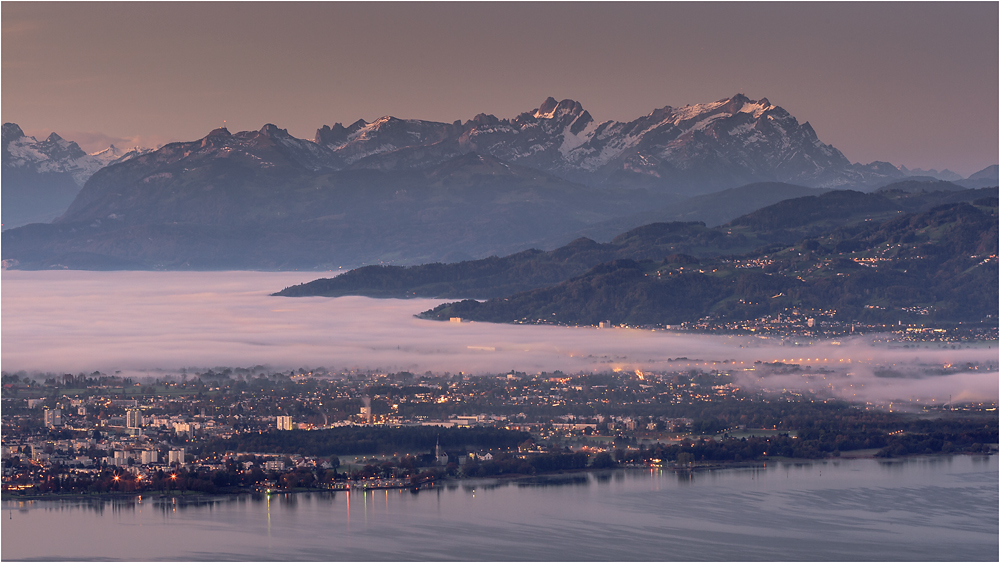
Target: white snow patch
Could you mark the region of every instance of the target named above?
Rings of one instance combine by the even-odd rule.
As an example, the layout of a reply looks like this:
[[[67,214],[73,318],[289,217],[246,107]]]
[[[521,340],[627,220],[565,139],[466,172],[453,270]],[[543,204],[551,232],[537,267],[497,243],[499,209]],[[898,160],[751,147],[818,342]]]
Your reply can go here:
[[[773,107],[769,104],[762,104],[758,102],[751,104],[746,104],[740,109],[738,113],[745,113],[752,114],[754,118],[759,118],[764,112]]]
[[[730,136],[744,135],[751,132],[755,130],[755,123],[744,123],[732,128],[729,132]]]
[[[76,183],[81,186],[96,172],[114,160],[104,160],[112,154],[108,152],[112,147],[94,155],[86,154],[73,159],[67,157],[56,159],[39,149],[40,143],[33,137],[25,136],[9,143],[6,147],[11,159],[6,164],[17,168],[28,167],[33,168],[40,173],[69,173]],[[68,151],[73,143],[64,139],[55,143],[56,151]],[[103,153],[108,155],[96,156]]]
[[[571,125],[567,125],[562,133],[563,141],[559,149],[564,158],[567,158],[569,153],[591,140],[598,125],[592,120],[585,128],[575,135],[571,131]]]
[[[722,113],[718,113],[708,117],[697,122],[692,126],[686,130],[686,132],[703,130],[711,125],[715,121],[725,118],[731,117],[731,114]]]
[[[694,118],[699,115],[715,110],[729,102],[729,99],[705,104],[688,105],[674,111],[672,123],[676,123]]]

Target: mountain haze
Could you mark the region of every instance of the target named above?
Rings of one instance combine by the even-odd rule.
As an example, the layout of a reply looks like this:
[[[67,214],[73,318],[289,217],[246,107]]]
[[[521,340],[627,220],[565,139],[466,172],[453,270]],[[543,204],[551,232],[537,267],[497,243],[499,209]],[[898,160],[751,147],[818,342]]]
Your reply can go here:
[[[314,140],[298,139],[272,123],[256,131],[230,132],[223,127],[195,141],[172,143],[152,152],[108,150],[91,156],[55,135],[41,143],[24,137],[17,125],[4,126],[4,213],[31,204],[45,204],[21,214],[19,221],[56,220],[3,232],[3,264],[23,268],[171,268],[329,269],[379,263],[406,264],[466,260],[536,248],[554,248],[582,236],[603,240],[646,223],[679,220],[717,225],[781,199],[847,187],[867,191],[906,179],[905,173],[888,163],[852,164],[835,148],[821,142],[812,127],[765,99],[752,100],[740,94],[710,103],[657,109],[630,122],[596,121],[578,101],[547,98],[536,108],[507,119],[482,113],[464,122],[445,123],[390,117],[319,127]],[[989,182],[989,169],[972,182]]]
[[[407,267],[375,265],[358,268],[332,278],[325,278],[286,288],[274,295],[291,297],[359,295],[373,297],[405,298],[414,297],[491,299],[556,284],[582,274],[601,263],[619,260],[667,260],[680,263],[696,263],[700,260],[744,254],[760,248],[763,253],[769,247],[782,248],[805,239],[820,237],[836,231],[895,218],[909,212],[925,211],[943,204],[995,200],[997,191],[984,189],[959,192],[865,194],[852,191],[831,191],[821,195],[789,199],[760,209],[715,228],[707,228],[703,222],[651,223],[620,234],[607,243],[599,243],[587,238],[580,238],[549,252],[533,249],[510,255],[449,264],[435,263]]]
[[[87,154],[74,142],[65,140],[56,133],[52,133],[42,141],[25,135],[16,123],[4,123],[2,129],[2,221],[4,229],[34,222],[48,222],[62,214],[77,195],[87,179],[101,168],[117,162],[122,162],[146,151],[137,147],[127,151],[122,151],[113,145],[99,153]]]
[[[717,259],[669,256],[661,261],[620,259],[600,264],[583,274],[555,285],[479,302],[471,299],[442,305],[420,315],[426,319],[447,320],[452,317],[491,322],[591,325],[607,320],[617,324],[649,326],[688,323],[707,318],[727,322],[740,321],[802,309],[828,322],[921,322],[996,322],[998,270],[997,200],[995,196],[968,203],[944,204],[921,213],[906,214],[878,223],[867,222],[840,228],[797,244]]]
[[[418,262],[510,252],[562,232],[668,201],[669,197],[638,191],[598,190],[476,153],[464,153],[438,165],[418,170],[334,169],[328,149],[292,136],[270,124],[259,131],[233,134],[220,128],[199,141],[170,144],[157,151],[99,171],[88,182],[65,214],[50,225],[33,225],[4,234],[4,258],[24,267],[104,268],[113,263],[132,268],[333,268],[375,262]]]

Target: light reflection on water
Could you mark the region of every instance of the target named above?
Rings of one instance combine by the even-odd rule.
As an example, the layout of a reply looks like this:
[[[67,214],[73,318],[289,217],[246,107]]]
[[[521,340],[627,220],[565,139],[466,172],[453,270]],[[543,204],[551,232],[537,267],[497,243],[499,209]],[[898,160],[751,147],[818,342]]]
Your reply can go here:
[[[903,461],[851,460],[804,463],[769,463],[764,467],[685,473],[645,469],[558,475],[519,481],[486,480],[454,482],[416,494],[398,490],[382,491],[203,497],[196,499],[161,498],[4,502],[2,559],[326,560],[998,560],[998,466],[996,456],[919,457]]]

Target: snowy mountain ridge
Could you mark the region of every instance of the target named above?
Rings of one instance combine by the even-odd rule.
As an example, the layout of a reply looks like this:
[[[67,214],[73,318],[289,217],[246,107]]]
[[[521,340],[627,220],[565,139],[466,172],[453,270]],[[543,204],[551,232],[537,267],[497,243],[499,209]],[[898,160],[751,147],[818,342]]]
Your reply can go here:
[[[87,180],[100,170],[112,165],[128,161],[152,151],[139,146],[124,151],[112,145],[101,151],[88,154],[75,142],[64,139],[54,132],[41,141],[32,136],[26,136],[17,124],[5,123],[2,127],[2,224],[4,229],[35,222],[48,222],[61,215],[77,195]]]
[[[152,150],[136,146],[124,152],[113,145],[101,151],[89,154],[82,150],[76,142],[65,140],[54,132],[40,142],[34,136],[26,136],[18,125],[13,123],[4,123],[2,131],[3,157],[3,169],[28,169],[40,174],[70,174],[77,186],[82,186],[90,176],[105,166],[125,161]]]
[[[757,182],[783,182],[818,188],[846,188],[870,190],[910,176],[957,176],[953,172],[899,168],[887,162],[851,163],[837,148],[822,142],[808,121],[802,122],[764,97],[754,101],[741,93],[728,98],[680,107],[664,106],[631,121],[596,121],[578,100],[548,98],[535,108],[508,119],[482,113],[468,120],[449,123],[384,116],[369,123],[362,118],[346,126],[340,123],[319,127],[313,140],[300,139],[269,123],[260,130],[231,134],[223,128],[212,132],[202,140],[202,150],[182,154],[170,149],[157,158],[186,158],[188,154],[228,156],[235,152],[253,153],[263,168],[277,164],[260,160],[259,147],[281,145],[281,161],[292,162],[308,170],[425,170],[471,151],[552,175],[595,188],[642,188],[685,196],[704,194]],[[42,141],[24,135],[16,124],[3,125],[4,169],[31,169],[39,173],[70,174],[78,187],[100,169],[154,152],[137,147],[124,152],[114,146],[88,156],[77,144],[53,134]]]
[[[483,113],[466,122],[444,123],[383,117],[371,123],[360,120],[346,127],[338,123],[318,129],[315,142],[331,150],[346,167],[384,169],[433,165],[461,153],[473,151],[551,173],[573,181],[599,187],[644,187],[686,194],[705,193],[757,181],[783,181],[818,187],[874,187],[906,174],[888,163],[851,164],[838,149],[822,143],[808,122],[801,123],[765,98],[754,101],[739,93],[731,98],[676,108],[666,105],[630,122],[595,121],[577,100],[547,98],[539,107],[507,120]]]

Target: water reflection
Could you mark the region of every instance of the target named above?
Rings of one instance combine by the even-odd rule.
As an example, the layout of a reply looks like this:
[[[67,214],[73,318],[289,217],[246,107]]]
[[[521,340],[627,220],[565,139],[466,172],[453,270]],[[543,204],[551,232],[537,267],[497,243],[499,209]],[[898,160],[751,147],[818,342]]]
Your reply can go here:
[[[3,501],[9,513],[4,523],[2,558],[219,560],[223,559],[342,560],[637,560],[688,559],[997,560],[998,531],[998,474],[996,456],[959,456],[885,460],[831,460],[806,463],[769,462],[764,466],[705,471],[674,471],[661,467],[544,476],[523,480],[498,479],[455,482],[416,495],[407,490],[224,496],[119,498],[54,501]],[[48,540],[51,530],[60,530],[60,542]]]
[[[576,474],[578,475],[552,476],[548,476],[521,480],[517,482],[517,486],[522,488],[545,487],[576,486],[586,486],[590,484],[589,476],[585,474]]]
[[[478,490],[485,491],[503,488],[510,486],[511,482],[506,480],[476,480],[476,481],[462,485],[462,490],[468,492],[472,492],[478,489]]]

